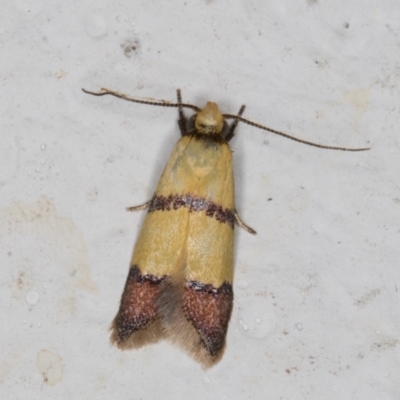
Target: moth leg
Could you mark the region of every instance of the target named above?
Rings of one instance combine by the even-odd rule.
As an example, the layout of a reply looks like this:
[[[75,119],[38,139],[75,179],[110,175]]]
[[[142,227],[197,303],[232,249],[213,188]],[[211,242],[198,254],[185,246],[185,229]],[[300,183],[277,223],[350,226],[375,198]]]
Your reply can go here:
[[[230,128],[228,132],[225,137],[225,140],[228,142],[233,138],[235,134],[235,130],[238,123],[239,122],[238,119],[235,119]],[[237,115],[237,116],[241,117],[245,109],[245,105],[242,105]]]
[[[236,209],[234,211],[234,216],[236,224],[240,227],[244,229],[248,232],[252,234],[256,234],[256,231],[250,227],[245,224],[240,218]]]
[[[126,208],[127,211],[138,211],[147,209],[150,206],[151,200],[141,205],[129,207]]]
[[[181,135],[181,136],[185,136],[187,132],[186,128],[187,124],[187,121],[183,113],[183,109],[181,105],[182,103],[182,98],[180,89],[177,89],[177,102],[179,105],[178,111],[179,115],[178,124],[180,129]]]

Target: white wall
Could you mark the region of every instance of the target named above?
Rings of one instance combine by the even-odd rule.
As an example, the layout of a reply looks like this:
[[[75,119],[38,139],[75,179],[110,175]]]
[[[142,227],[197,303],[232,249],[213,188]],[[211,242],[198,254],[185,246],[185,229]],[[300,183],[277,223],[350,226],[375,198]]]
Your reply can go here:
[[[162,1],[18,1],[2,3],[0,18],[0,99],[2,122],[0,153],[0,316],[2,323],[0,346],[0,379],[2,399],[289,399],[345,399],[379,400],[400,399],[400,271],[399,266],[400,220],[400,105],[400,7],[397,0],[335,1],[254,0]],[[353,147],[373,147],[368,153],[336,152],[309,147],[239,124],[233,144],[238,208],[243,220],[258,231],[255,237],[237,228],[235,275],[235,301],[225,357],[215,368],[205,371],[177,347],[165,342],[137,351],[122,352],[108,345],[108,327],[116,312],[144,212],[127,213],[124,207],[148,201],[178,136],[176,110],[137,105],[110,97],[96,98],[83,94],[80,88],[95,90],[104,86],[135,96],[174,100],[176,87],[182,89],[184,100],[202,106],[209,100],[217,101],[224,112],[234,113],[245,103],[247,118],[311,141]]]

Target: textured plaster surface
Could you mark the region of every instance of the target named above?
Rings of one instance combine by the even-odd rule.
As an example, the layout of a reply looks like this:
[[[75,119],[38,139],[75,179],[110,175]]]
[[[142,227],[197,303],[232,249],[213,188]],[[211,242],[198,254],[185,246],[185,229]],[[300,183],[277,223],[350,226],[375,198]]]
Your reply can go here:
[[[400,8],[397,0],[335,1],[141,1],[27,1],[3,2],[0,18],[1,79],[0,212],[0,320],[0,386],[3,399],[257,399],[395,400],[400,398],[400,181]],[[116,312],[144,212],[126,213],[125,207],[144,203],[150,198],[165,163],[179,135],[176,110],[137,105],[110,97],[96,98],[83,94],[81,88],[96,90],[103,86],[141,97],[174,100],[176,88],[181,88],[184,100],[202,107],[208,99],[218,103],[223,112],[234,113],[246,103],[245,117],[311,141],[351,147],[373,147],[366,153],[335,152],[308,147],[241,124],[232,143],[235,159],[236,203],[242,219],[259,233],[255,237],[237,228],[235,256],[234,307],[224,358],[215,368],[205,371],[177,347],[165,341],[136,351],[122,352],[110,346],[108,328]]]

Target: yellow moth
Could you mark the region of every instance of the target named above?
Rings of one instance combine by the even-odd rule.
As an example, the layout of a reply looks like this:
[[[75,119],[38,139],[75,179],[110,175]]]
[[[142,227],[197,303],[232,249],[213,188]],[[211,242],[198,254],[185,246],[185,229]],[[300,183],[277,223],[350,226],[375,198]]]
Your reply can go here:
[[[367,148],[353,149],[320,145],[297,138],[250,121],[242,117],[244,105],[237,115],[222,114],[216,103],[208,102],[203,109],[193,105],[182,102],[180,90],[177,91],[177,104],[163,101],[138,99],[106,89],[96,92],[82,91],[97,96],[110,95],[137,103],[178,108],[181,138],[175,146],[156,188],[153,198],[143,205],[127,208],[131,211],[149,208],[134,250],[119,310],[111,326],[111,342],[122,349],[137,348],[165,337],[179,344],[205,367],[213,366],[222,356],[233,303],[233,263],[234,227],[236,223],[251,233],[256,232],[241,221],[235,208],[234,181],[232,163],[232,152],[228,143],[234,135],[236,126],[239,121],[302,143],[326,149],[356,151],[368,150]],[[183,113],[183,108],[192,109],[197,113],[187,120]],[[234,119],[230,127],[226,119]]]

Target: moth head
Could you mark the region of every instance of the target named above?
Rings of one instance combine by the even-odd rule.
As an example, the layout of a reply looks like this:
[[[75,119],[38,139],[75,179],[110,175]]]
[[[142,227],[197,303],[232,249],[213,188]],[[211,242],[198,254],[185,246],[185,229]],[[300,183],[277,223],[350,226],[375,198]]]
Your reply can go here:
[[[195,121],[195,127],[197,131],[203,134],[221,134],[224,124],[224,118],[218,107],[216,103],[211,102],[207,102],[206,106],[197,114]]]

